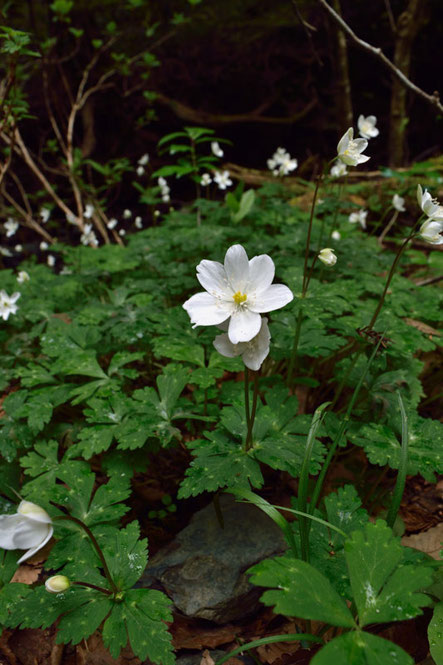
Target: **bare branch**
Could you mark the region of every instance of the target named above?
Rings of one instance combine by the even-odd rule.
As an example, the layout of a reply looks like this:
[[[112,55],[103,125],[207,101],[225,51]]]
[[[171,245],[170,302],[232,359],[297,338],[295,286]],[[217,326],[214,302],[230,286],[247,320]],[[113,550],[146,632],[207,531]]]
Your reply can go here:
[[[53,243],[54,239],[48,232],[27,213],[25,209],[20,206],[17,202],[6,190],[4,183],[0,189],[1,193],[10,204],[23,219],[26,226],[32,229],[41,235],[47,242]]]
[[[439,112],[443,114],[443,106],[440,101],[439,93],[436,91],[431,95],[425,92],[409,80],[387,57],[382,51],[381,48],[375,47],[361,39],[357,36],[349,26],[332,8],[326,0],[317,0],[330,15],[340,27],[350,38],[355,44],[381,61],[402,84],[413,92],[418,96],[425,100]]]

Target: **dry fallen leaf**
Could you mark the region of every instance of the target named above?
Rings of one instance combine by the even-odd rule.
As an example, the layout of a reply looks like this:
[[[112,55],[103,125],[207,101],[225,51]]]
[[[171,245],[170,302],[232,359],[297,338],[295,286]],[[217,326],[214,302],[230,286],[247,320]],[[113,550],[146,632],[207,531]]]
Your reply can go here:
[[[420,533],[409,536],[403,537],[401,541],[403,545],[419,550],[428,554],[433,558],[439,560],[440,558],[439,554],[443,546],[443,522],[437,526]]]
[[[215,665],[215,662],[211,656],[208,649],[203,650],[203,655],[201,661],[200,660],[200,665]]]
[[[440,332],[434,328],[420,321],[409,318],[404,318],[403,321],[408,324],[408,325],[417,329],[423,333],[432,336],[434,335],[440,337]]]

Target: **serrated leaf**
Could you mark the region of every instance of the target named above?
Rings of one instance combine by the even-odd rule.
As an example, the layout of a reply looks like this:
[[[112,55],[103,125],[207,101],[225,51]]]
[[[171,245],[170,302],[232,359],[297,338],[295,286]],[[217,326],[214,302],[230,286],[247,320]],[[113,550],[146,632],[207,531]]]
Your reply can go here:
[[[142,660],[148,658],[152,662],[164,665],[174,665],[175,659],[172,648],[172,641],[171,636],[164,621],[171,621],[172,617],[169,609],[170,601],[163,593],[154,590],[134,589],[126,593],[125,601],[127,630],[130,644],[135,655]]]
[[[140,530],[138,523],[134,521],[127,525],[125,529],[115,530],[106,541],[103,548],[111,574],[118,588],[122,590],[131,588],[141,576],[146,568],[147,560],[147,539],[139,540]]]
[[[112,608],[113,604],[110,598],[99,592],[88,593],[88,595],[85,593],[83,601],[78,600],[78,606],[63,615],[59,621],[57,629],[56,643],[61,644],[68,644],[66,643],[78,644],[81,640],[86,639],[97,629]],[[75,589],[75,592],[79,597],[83,589]],[[94,591],[85,588],[84,591]]]
[[[260,599],[266,605],[275,606],[275,611],[286,616],[299,617],[328,623],[335,626],[352,627],[356,625],[351,613],[344,602],[324,575],[308,563],[289,556],[284,556],[266,560],[250,568],[248,573],[252,574],[251,581],[258,586],[278,588],[265,592]]]
[[[428,635],[430,651],[436,665],[443,665],[443,602],[440,602],[435,606],[433,616],[428,627]]]
[[[394,643],[374,635],[360,631],[352,631],[333,639],[318,652],[311,661],[311,665],[331,665],[331,663],[355,665],[413,665],[413,660],[403,649]]]
[[[420,607],[431,604],[430,597],[418,592],[432,583],[432,570],[423,566],[400,565],[403,558],[403,549],[398,539],[393,536],[392,532],[381,519],[374,524],[368,523],[364,529],[354,532],[345,544],[345,555],[349,571],[352,591],[359,615],[360,626],[377,623],[409,619],[421,613]]]

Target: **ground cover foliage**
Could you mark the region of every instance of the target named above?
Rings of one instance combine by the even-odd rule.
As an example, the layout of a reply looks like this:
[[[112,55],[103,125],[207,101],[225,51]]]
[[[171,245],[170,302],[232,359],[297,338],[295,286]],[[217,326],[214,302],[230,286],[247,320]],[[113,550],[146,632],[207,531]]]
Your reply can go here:
[[[333,444],[362,447],[371,464],[397,471],[402,465],[402,420],[398,394],[404,407],[410,432],[405,474],[419,474],[430,481],[443,472],[441,424],[420,414],[425,358],[438,347],[441,294],[433,285],[419,286],[405,274],[432,276],[436,257],[413,248],[404,258],[403,274],[396,275],[376,326],[377,338],[358,333],[368,324],[379,298],[395,253],[379,247],[376,238],[349,224],[348,211],[335,214],[341,238],[334,243],[339,260],[333,268],[316,265],[306,297],[301,299],[304,252],[309,217],[280,185],[270,184],[256,191],[252,210],[236,225],[225,202],[198,200],[201,226],[196,226],[196,209],[171,212],[156,226],[129,236],[127,246],[73,247],[60,244],[52,247],[59,267],[56,271],[31,259],[20,265],[30,277],[20,285],[19,308],[1,328],[1,387],[3,394],[0,433],[2,513],[14,514],[17,495],[44,508],[53,517],[55,540],[44,569],[93,586],[71,586],[65,591],[51,596],[42,585],[4,584],[1,595],[3,626],[44,627],[58,620],[58,642],[77,644],[101,625],[104,643],[115,658],[128,639],[135,654],[161,664],[174,662],[165,621],[172,620],[167,597],[160,592],[133,588],[147,561],[146,543],[136,522],[123,518],[131,505],[131,477],[144,471],[156,452],[182,445],[191,453],[175,501],[205,492],[230,490],[261,504],[254,491],[263,487],[263,472],[268,466],[299,478],[306,463],[305,479],[317,477]],[[372,524],[355,487],[349,484],[326,496],[317,507],[294,498],[294,508],[317,519],[308,530],[301,520],[285,524],[289,544],[303,543],[301,531],[307,533],[307,557],[295,546],[283,557],[263,562],[251,570],[253,583],[276,589],[265,593],[262,600],[280,613],[340,627],[339,635],[316,654],[312,663],[328,662],[333,655],[345,662],[413,662],[400,647],[385,642],[364,627],[416,617],[423,607],[437,603],[434,569],[425,556],[400,546],[398,537],[382,519]],[[240,358],[224,358],[213,348],[214,327],[191,327],[182,302],[196,290],[195,258],[222,259],[223,249],[240,241],[251,256],[268,252],[274,259],[278,278],[292,289],[295,300],[271,317],[271,349],[258,378],[257,408],[251,446],[246,447],[245,394],[241,378],[246,370]],[[320,206],[310,243],[317,247],[336,194],[332,185]],[[285,382],[299,311],[303,311],[296,370],[290,383]],[[6,551],[2,569],[4,583],[13,577],[18,554]],[[16,270],[2,269],[2,286],[8,294],[17,288]],[[313,424],[312,411],[326,401],[325,417]],[[76,519],[87,527],[102,551],[108,571],[87,533]],[[296,386],[304,390],[308,406],[300,410]],[[351,411],[347,407],[358,383],[360,391]],[[375,511],[391,506],[390,494]],[[381,336],[390,340],[381,348]]]

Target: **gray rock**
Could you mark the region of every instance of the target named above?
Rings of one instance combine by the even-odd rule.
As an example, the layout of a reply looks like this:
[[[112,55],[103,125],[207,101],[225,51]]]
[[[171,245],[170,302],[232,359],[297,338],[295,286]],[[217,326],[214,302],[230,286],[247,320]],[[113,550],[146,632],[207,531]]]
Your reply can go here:
[[[187,655],[179,657],[176,661],[176,665],[200,665],[201,661],[203,657],[203,651],[196,653]],[[255,665],[255,661],[246,653],[242,654],[238,654],[234,657],[238,660],[242,662],[246,665]],[[226,656],[226,652],[222,650],[216,649],[214,650],[209,650],[209,654],[216,664],[219,659]]]
[[[180,532],[172,543],[158,552],[150,561],[138,585],[144,587],[161,586],[173,601],[176,608],[186,616],[203,618],[221,624],[247,616],[257,610],[262,590],[250,584],[245,573],[249,567],[265,558],[281,553],[286,549],[286,543],[280,530],[268,516],[255,506],[244,503],[237,503],[231,495],[221,495],[220,502],[225,528],[221,527],[212,504],[196,513],[187,527]]]

